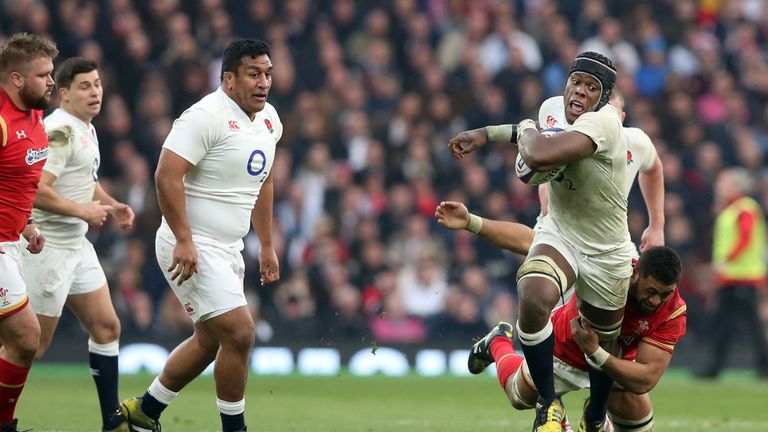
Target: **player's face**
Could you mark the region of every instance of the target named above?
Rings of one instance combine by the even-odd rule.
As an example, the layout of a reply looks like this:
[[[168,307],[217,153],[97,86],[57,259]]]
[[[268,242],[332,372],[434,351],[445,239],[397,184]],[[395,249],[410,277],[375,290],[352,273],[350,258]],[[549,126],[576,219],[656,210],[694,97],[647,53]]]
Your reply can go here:
[[[230,86],[231,94],[233,98],[238,104],[249,116],[262,110],[265,106],[268,94],[272,84],[272,71],[273,67],[269,56],[265,55],[261,55],[254,58],[247,56],[242,56],[241,63],[237,70],[237,74],[228,74],[226,85]]]
[[[51,57],[40,57],[29,62],[25,75],[19,74],[18,82],[21,83],[19,90],[19,97],[27,109],[36,109],[40,110],[49,108],[54,87],[54,81],[52,77],[53,67],[53,63]]]
[[[592,111],[599,101],[602,87],[600,82],[592,75],[580,72],[574,72],[569,77],[564,90],[565,114],[566,119],[569,123],[573,123],[580,115],[586,112]]]
[[[103,89],[101,85],[101,81],[97,69],[93,71],[76,75],[69,88],[64,88],[60,90],[62,101],[69,112],[85,122],[89,122],[100,112],[103,94]]]
[[[642,276],[636,271],[632,277],[630,285],[629,298],[643,315],[652,315],[673,293],[676,288],[676,284],[664,285],[658,281],[652,276]]]

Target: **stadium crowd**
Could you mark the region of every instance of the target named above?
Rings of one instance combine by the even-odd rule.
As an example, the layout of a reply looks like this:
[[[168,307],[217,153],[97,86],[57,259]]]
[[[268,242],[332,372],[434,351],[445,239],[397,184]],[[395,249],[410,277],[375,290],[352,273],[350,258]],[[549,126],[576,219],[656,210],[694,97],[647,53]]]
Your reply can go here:
[[[156,264],[153,247],[160,216],[152,177],[163,142],[176,116],[219,85],[220,55],[228,42],[238,37],[262,38],[270,44],[275,73],[270,98],[285,126],[274,167],[276,245],[280,260],[282,281],[259,288],[256,236],[246,238],[246,285],[261,342],[296,340],[325,344],[370,337],[381,343],[467,340],[485,334],[499,319],[512,320],[516,312],[515,273],[522,257],[504,253],[467,232],[442,229],[433,219],[435,207],[442,200],[462,201],[476,214],[533,225],[539,210],[537,192],[514,176],[515,147],[490,145],[459,163],[450,157],[447,140],[464,129],[534,118],[543,99],[560,93],[571,61],[579,51],[592,50],[607,54],[619,65],[618,86],[627,100],[628,125],[640,127],[652,138],[664,164],[666,195],[666,243],[682,255],[685,271],[679,288],[688,305],[689,338],[704,336],[715,286],[710,267],[713,224],[713,181],[728,166],[746,167],[758,184],[756,199],[768,210],[768,172],[762,167],[768,144],[768,12],[763,1],[627,0],[397,0],[391,1],[311,0],[145,0],[13,0],[0,3],[0,40],[19,30],[46,35],[58,43],[61,60],[77,55],[99,61],[105,88],[104,109],[94,120],[102,150],[101,184],[136,212],[136,226],[126,235],[111,223],[89,233],[103,262],[126,333],[188,332],[191,325]],[[630,231],[637,241],[646,225],[646,211],[638,190],[630,196]]]

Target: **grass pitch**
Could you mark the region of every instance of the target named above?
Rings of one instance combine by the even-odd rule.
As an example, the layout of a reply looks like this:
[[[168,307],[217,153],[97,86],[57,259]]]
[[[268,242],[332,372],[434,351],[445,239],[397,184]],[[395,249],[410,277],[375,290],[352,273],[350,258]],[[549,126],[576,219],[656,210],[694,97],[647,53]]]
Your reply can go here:
[[[424,378],[413,376],[402,378],[373,377],[364,379],[343,374],[336,377],[312,377],[298,376],[276,377],[253,376],[249,378],[246,415],[250,431],[273,432],[389,432],[528,431],[533,417],[532,411],[519,412],[512,409],[496,380],[489,376]],[[695,381],[683,369],[668,372],[652,393],[657,430],[666,432],[763,430],[768,418],[765,406],[768,382],[755,380],[749,373],[729,372],[718,381]],[[100,420],[95,390],[87,365],[53,365],[42,363],[34,366],[17,409],[21,429],[32,428],[36,431],[100,431]],[[220,431],[212,377],[200,377],[187,387],[164,413],[161,421],[165,432]],[[154,377],[147,375],[121,377],[120,398],[141,395]],[[587,393],[583,391],[564,398],[573,422],[580,419],[579,409]]]

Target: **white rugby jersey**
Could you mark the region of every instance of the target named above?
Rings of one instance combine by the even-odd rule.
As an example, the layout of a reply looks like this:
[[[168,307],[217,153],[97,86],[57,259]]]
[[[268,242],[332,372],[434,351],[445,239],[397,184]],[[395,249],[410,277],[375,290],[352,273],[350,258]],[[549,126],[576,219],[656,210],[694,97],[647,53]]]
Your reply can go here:
[[[52,186],[59,195],[68,200],[81,204],[86,204],[92,201],[98,177],[97,173],[100,163],[100,154],[98,140],[95,129],[92,124],[83,121],[59,107],[44,120],[49,142],[48,158],[43,169],[56,177]],[[87,222],[74,216],[66,216],[34,208],[32,213],[36,224],[45,236],[47,245],[63,248],[77,248],[81,246],[83,237],[89,228]]]
[[[277,113],[273,106],[267,102],[264,109],[256,114],[252,122],[247,114],[220,88],[186,110],[175,122],[163,146],[188,161],[194,166],[184,177],[186,208],[188,220],[193,236],[204,237],[201,241],[212,240],[229,247],[242,248],[242,239],[250,230],[250,216],[262,186],[271,170],[274,161],[276,144],[282,134],[283,128]],[[172,238],[172,233],[164,217],[159,234]]]
[[[627,167],[627,139],[621,124],[620,113],[610,104],[597,111],[584,113],[570,126],[563,120],[559,124],[555,116],[545,116],[541,127],[557,127],[582,133],[590,137],[597,147],[596,151],[589,157],[569,163],[561,179],[547,183],[549,204],[547,217],[551,218],[562,235],[571,243],[587,254],[600,254],[631,244],[627,220],[627,185],[631,185]],[[560,111],[564,117],[563,102],[560,98]]]
[[[627,138],[627,181],[625,191],[628,195],[633,185],[635,179],[640,171],[645,171],[652,168],[657,157],[656,150],[649,136],[639,128],[631,127],[625,127],[624,131]],[[565,130],[571,129],[572,125],[568,123],[565,117],[565,110],[563,96],[555,96],[544,101],[541,106],[539,112],[539,121],[540,127],[544,129],[553,128],[559,128]]]

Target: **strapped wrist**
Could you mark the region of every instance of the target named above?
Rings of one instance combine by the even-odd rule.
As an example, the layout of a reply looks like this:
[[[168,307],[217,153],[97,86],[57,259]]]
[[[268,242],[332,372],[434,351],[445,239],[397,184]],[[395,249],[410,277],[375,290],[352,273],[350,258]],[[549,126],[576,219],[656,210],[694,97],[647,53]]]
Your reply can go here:
[[[519,141],[522,135],[526,130],[531,129],[538,130],[536,123],[530,119],[526,119],[518,123],[516,130],[516,142],[520,142]]]
[[[488,141],[497,142],[512,143],[516,143],[517,131],[517,124],[506,124],[504,125],[500,125],[486,126],[485,130]]]
[[[602,347],[598,347],[592,354],[586,355],[587,362],[593,367],[597,369],[601,369],[603,365],[607,362],[611,355]]]
[[[473,234],[477,234],[481,231],[483,223],[483,219],[475,214],[469,213],[469,220],[465,229],[473,233]]]

